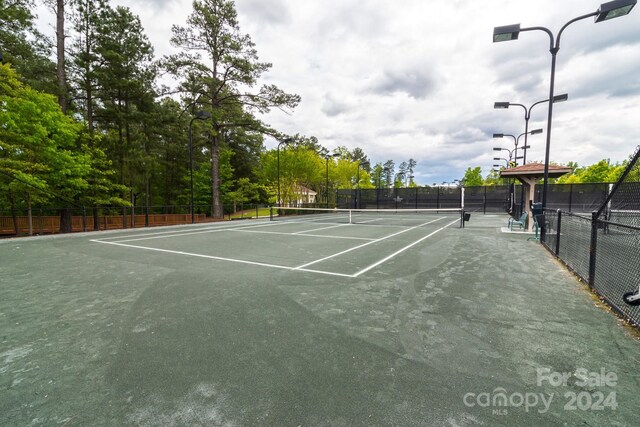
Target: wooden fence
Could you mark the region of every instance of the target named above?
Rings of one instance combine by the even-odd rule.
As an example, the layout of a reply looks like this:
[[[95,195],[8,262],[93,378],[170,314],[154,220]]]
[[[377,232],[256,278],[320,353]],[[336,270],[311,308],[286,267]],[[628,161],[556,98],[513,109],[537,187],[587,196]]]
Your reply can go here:
[[[59,233],[60,227],[60,216],[33,216],[32,220],[33,234],[46,234]],[[191,214],[149,214],[149,227],[185,224],[191,223]],[[98,217],[100,230],[105,230],[131,228],[131,215],[122,216],[118,215],[106,216],[102,215]],[[16,229],[12,216],[0,216],[0,235],[16,236]],[[27,235],[29,230],[28,217],[19,215],[16,219],[19,231],[19,235]],[[72,216],[72,232],[80,232],[84,230],[83,216]],[[145,227],[145,215],[135,215],[134,226],[136,228]],[[86,231],[94,231],[94,219],[92,215],[86,215]],[[195,222],[208,222],[209,220],[205,214],[195,214]]]

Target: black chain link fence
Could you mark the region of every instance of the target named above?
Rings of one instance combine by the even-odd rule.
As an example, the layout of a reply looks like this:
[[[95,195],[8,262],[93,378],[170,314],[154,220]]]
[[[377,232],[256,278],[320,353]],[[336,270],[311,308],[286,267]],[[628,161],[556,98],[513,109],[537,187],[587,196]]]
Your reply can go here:
[[[460,208],[462,201],[462,190],[458,187],[411,187],[409,188],[371,189],[343,189],[337,190],[337,208],[352,209],[415,209]]]
[[[619,313],[640,326],[640,148],[639,146],[620,180],[609,188],[601,187],[605,184],[593,184],[591,188],[580,187],[589,191],[573,193],[577,196],[577,205],[586,210],[593,207],[590,215],[578,214],[561,210],[545,209],[545,232],[543,242],[544,246],[558,257],[609,304]],[[594,193],[602,191],[605,200],[595,207],[598,198],[593,198]]]

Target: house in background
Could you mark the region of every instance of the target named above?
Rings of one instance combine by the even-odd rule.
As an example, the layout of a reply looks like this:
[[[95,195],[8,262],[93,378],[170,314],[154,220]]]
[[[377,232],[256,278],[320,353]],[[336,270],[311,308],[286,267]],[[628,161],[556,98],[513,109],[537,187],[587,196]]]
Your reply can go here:
[[[317,192],[303,186],[299,185],[295,187],[295,188],[290,201],[290,205],[295,206],[305,205],[310,204],[315,204],[316,200]]]

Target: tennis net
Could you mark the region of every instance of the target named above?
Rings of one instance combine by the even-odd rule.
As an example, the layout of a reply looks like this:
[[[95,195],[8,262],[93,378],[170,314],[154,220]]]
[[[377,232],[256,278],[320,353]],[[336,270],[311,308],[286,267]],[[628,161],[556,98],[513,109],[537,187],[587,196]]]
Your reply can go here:
[[[357,209],[278,207],[272,207],[270,217],[271,221],[290,221],[303,222],[355,224],[364,225],[380,225],[419,226],[431,221],[443,219],[460,220],[460,227],[463,227],[464,210],[459,208],[425,209]]]

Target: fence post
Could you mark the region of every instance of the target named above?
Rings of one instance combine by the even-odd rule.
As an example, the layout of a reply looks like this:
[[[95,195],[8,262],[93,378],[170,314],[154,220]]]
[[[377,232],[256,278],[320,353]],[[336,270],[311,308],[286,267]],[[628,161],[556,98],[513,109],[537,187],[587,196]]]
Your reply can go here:
[[[557,228],[556,233],[557,231],[556,238],[556,242],[555,255],[559,257],[560,242],[561,234],[561,230],[562,212],[559,208],[557,211]]]
[[[486,214],[486,208],[487,196],[486,198],[487,190],[487,186],[484,186],[483,205],[483,214]]]
[[[591,227],[590,257],[589,260],[589,272],[588,283],[591,288],[595,287],[594,286],[595,272],[596,267],[597,243],[598,216],[598,211],[592,212]]]

